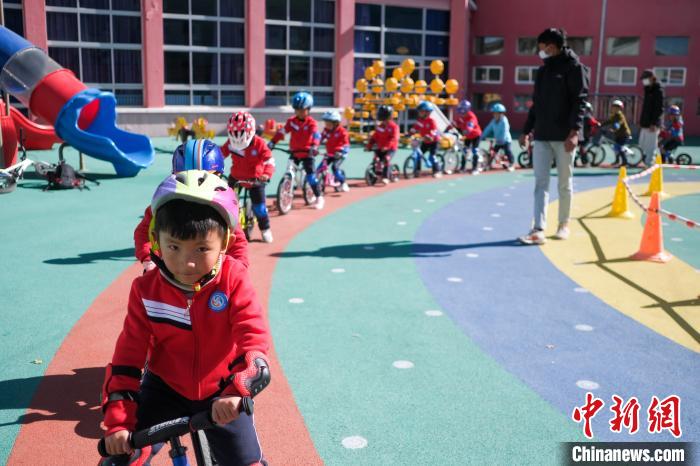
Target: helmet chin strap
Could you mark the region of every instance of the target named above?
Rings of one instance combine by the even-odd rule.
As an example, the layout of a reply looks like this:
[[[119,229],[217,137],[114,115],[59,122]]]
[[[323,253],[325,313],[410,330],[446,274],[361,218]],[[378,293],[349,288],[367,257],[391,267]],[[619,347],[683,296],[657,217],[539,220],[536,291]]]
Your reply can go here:
[[[214,267],[210,272],[206,274],[193,284],[186,284],[176,279],[174,275],[167,267],[163,259],[155,253],[156,252],[151,248],[150,256],[152,261],[159,269],[164,276],[175,285],[185,290],[198,292],[205,285],[217,275],[222,263],[223,253],[219,255],[219,257]]]

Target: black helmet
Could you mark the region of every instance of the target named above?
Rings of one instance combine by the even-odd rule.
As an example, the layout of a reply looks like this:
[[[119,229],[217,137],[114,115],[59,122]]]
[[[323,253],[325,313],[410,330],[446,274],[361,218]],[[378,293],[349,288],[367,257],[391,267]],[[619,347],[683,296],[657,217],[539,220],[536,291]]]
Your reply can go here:
[[[391,117],[393,113],[393,109],[391,106],[387,105],[382,105],[378,107],[376,115],[377,115],[377,119],[381,121],[387,120]]]

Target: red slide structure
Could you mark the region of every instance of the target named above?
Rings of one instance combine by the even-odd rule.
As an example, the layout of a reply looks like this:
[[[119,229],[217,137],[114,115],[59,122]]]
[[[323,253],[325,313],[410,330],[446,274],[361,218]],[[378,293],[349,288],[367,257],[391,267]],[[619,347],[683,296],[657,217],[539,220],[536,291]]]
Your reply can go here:
[[[10,105],[10,112],[16,131],[17,141],[22,142],[27,150],[48,150],[52,148],[53,144],[61,142],[61,139],[56,134],[52,125],[43,125],[33,122],[27,118],[18,110]],[[0,100],[0,111],[4,116],[5,112],[5,104]]]

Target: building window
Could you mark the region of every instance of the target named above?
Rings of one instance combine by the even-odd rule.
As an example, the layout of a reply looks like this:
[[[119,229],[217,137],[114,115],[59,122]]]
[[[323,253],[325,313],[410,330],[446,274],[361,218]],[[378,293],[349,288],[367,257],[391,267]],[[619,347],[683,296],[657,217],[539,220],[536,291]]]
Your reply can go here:
[[[355,44],[355,63],[354,72],[355,80],[363,77],[364,69],[375,60],[383,60],[388,71],[397,66],[406,58],[413,58],[420,69],[416,69],[410,77],[415,80],[424,79],[429,81],[434,77],[427,68],[434,59],[442,60],[445,65],[445,70],[442,75],[444,81],[448,74],[449,38],[449,29],[450,15],[449,11],[417,8],[409,8],[356,3]]]
[[[19,35],[24,36],[23,15],[21,0],[15,0],[11,1],[5,0],[3,4],[3,9],[5,24],[6,27]]]
[[[489,111],[493,105],[497,103],[502,102],[502,98],[500,94],[496,93],[473,93],[472,103],[473,107],[478,111]]]
[[[657,37],[655,43],[655,51],[656,55],[671,56],[687,56],[688,54],[689,37]]]
[[[634,56],[639,55],[640,41],[639,37],[614,37],[607,39],[607,55],[626,56]]]
[[[592,43],[593,41],[591,37],[570,37],[566,39],[568,45],[578,56],[587,56],[591,55],[592,51]]]
[[[267,11],[266,28],[266,105],[287,105],[293,93],[303,89],[313,93],[316,106],[333,106],[333,77],[335,42],[334,20],[335,16],[335,2],[330,0],[268,0],[266,4]],[[359,37],[355,34],[355,43],[371,48],[375,44],[373,36]]]
[[[244,49],[245,45],[244,0],[164,0],[163,5],[165,89],[165,105],[210,105],[235,106],[244,104]],[[268,1],[268,8],[276,2]],[[268,35],[267,40],[272,41]]]
[[[537,73],[538,67],[526,66],[519,66],[515,68],[515,80],[516,84],[530,84],[534,83]]]
[[[684,86],[686,79],[686,68],[682,67],[658,67],[654,69],[654,73],[661,84],[668,86]]]
[[[533,104],[531,95],[514,95],[513,110],[516,113],[527,113],[532,105]]]
[[[637,67],[605,67],[605,85],[635,85],[637,76]]]
[[[473,68],[473,83],[479,83],[498,84],[502,83],[502,78],[503,66],[478,66]]]
[[[142,46],[140,2],[129,0],[81,0],[79,6],[77,0],[48,0],[46,7],[48,50],[49,56],[63,66],[73,71],[77,77],[89,86],[113,92],[119,106],[143,106]]]
[[[523,38],[518,38],[517,43],[517,47],[516,51],[518,55],[532,55],[536,54],[538,50],[537,41],[536,37],[525,37]]]
[[[483,37],[476,37],[475,44],[475,48],[474,53],[477,55],[498,55],[502,53],[504,49],[504,37],[481,36]]]

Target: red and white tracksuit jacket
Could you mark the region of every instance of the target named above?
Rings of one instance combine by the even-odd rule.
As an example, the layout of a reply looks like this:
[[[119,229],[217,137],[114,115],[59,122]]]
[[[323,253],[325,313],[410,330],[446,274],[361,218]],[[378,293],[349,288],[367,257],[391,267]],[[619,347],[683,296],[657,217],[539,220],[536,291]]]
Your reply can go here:
[[[456,127],[462,134],[466,140],[471,140],[481,137],[482,131],[475,113],[470,110],[464,115],[457,115],[455,118],[452,126]]]
[[[343,127],[339,125],[331,131],[325,127],[321,135],[321,143],[325,142],[326,152],[328,156],[332,157],[338,154],[345,155],[349,150],[349,144],[350,146],[348,131]]]
[[[267,175],[270,179],[274,173],[275,167],[275,162],[271,152],[266,143],[263,139],[256,135],[252,140],[248,147],[241,153],[230,147],[228,141],[220,147],[225,158],[230,156],[232,160],[230,175],[233,179],[240,180],[246,180],[259,178],[263,175]]]
[[[394,121],[388,120],[378,124],[368,141],[367,146],[370,150],[374,144],[376,145],[378,150],[383,151],[394,151],[398,149],[400,133],[399,126]]]
[[[433,143],[438,141],[440,136],[435,121],[429,116],[423,119],[418,118],[411,129],[411,133],[418,133],[421,137],[425,143]]]
[[[150,205],[145,209],[143,218],[134,231],[135,255],[137,259],[141,262],[150,258],[151,245],[149,235],[149,227],[153,216]],[[238,224],[229,242],[226,254],[238,260],[247,268],[249,264],[247,251],[248,243],[244,233]]]
[[[148,370],[162,379],[167,385],[187,399],[204,400],[222,389],[221,381],[244,369],[243,355],[253,351],[267,353],[270,342],[269,330],[255,291],[245,267],[235,259],[224,255],[218,274],[190,297],[164,277],[157,268],[134,280],[129,297],[128,310],[121,333],[118,338],[112,360],[105,377],[103,397],[107,435],[123,429],[133,431],[136,424],[136,402],[128,400],[106,402],[108,394],[115,392],[138,392],[140,384],[138,374],[148,358]],[[232,383],[221,394],[239,395]]]
[[[284,126],[275,135],[271,141],[275,144],[283,139],[285,134],[290,134],[289,150],[293,152],[300,151],[293,154],[294,158],[301,159],[309,157],[309,151],[316,152],[320,143],[320,134],[318,130],[317,122],[310,116],[303,120],[298,119],[295,115],[288,119]]]

